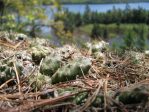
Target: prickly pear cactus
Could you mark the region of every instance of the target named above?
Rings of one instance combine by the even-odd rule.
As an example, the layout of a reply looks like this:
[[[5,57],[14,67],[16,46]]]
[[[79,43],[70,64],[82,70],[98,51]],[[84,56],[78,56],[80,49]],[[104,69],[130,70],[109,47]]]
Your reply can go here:
[[[88,58],[80,57],[74,60],[68,64],[64,66],[59,69],[58,70],[51,78],[53,84],[57,83],[71,80],[76,79],[77,76],[82,76],[84,74],[85,76],[88,72],[91,66],[91,60]]]
[[[59,67],[60,69],[61,64],[61,60],[62,60],[60,56],[57,56],[51,55],[49,56],[48,56],[43,60],[40,70],[41,73],[45,75],[51,76],[56,72]]]

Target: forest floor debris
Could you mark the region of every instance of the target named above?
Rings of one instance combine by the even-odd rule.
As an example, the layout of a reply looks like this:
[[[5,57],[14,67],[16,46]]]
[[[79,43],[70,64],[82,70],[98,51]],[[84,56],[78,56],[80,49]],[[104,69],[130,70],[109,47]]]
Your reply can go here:
[[[66,45],[62,47],[56,48],[49,44],[48,40],[39,38],[31,39],[26,38],[19,41],[15,40],[11,40],[12,44],[6,40],[0,41],[0,111],[15,112],[26,112],[30,111],[49,112],[65,112],[69,111],[86,112],[111,111],[109,112],[123,111],[121,112],[136,111],[149,111],[149,104],[148,100],[149,96],[149,57],[144,53],[134,52],[127,52],[120,56],[114,52],[105,49],[101,50],[102,46],[95,48],[90,45],[83,49],[79,49],[74,46]],[[105,44],[104,48],[109,44]],[[12,43],[15,43],[16,47]]]

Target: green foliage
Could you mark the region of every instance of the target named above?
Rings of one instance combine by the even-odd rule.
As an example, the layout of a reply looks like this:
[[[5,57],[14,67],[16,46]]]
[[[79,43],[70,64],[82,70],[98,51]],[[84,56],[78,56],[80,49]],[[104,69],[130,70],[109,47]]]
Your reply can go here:
[[[101,30],[98,24],[94,24],[93,27],[91,34],[91,37],[95,39],[99,39],[97,38],[101,37],[102,33],[101,35]]]
[[[140,51],[144,51],[146,47],[146,41],[145,34],[145,30],[143,26],[142,25],[139,31],[139,36],[137,40],[137,47]]]
[[[131,50],[133,50],[135,46],[135,38],[132,33],[132,31],[129,31],[125,38],[124,39],[124,49]]]
[[[60,20],[64,22],[64,24],[65,30],[73,32],[74,28],[82,25],[95,24],[99,23],[104,24],[111,24],[116,23],[117,25],[117,32],[120,33],[118,30],[120,29],[120,24],[123,23],[137,23],[135,24],[141,23],[148,24],[149,22],[149,11],[146,10],[141,8],[135,9],[130,9],[128,4],[125,9],[125,10],[118,9],[112,8],[114,9],[107,11],[109,12],[101,12],[91,11],[91,10],[89,6],[90,5],[86,5],[84,13],[81,16],[80,13],[75,13],[67,11],[69,10],[64,11],[64,15],[66,16],[57,16],[55,17],[55,21],[60,21]],[[109,37],[107,28],[105,26],[102,36],[106,38],[108,35]]]
[[[90,7],[87,5],[86,5],[84,14],[83,15],[83,24],[89,24],[91,20],[91,12],[92,14]]]
[[[0,21],[1,25],[0,30],[9,30],[18,31],[27,32],[33,36],[35,36],[35,34],[38,29],[39,32],[39,26],[42,26],[43,20],[44,20],[48,17],[45,14],[45,9],[43,7],[43,3],[48,0],[26,0],[28,1],[20,0],[1,0],[0,3],[1,6],[0,11]],[[53,0],[48,1],[53,4],[58,7],[59,6],[55,4],[58,4],[57,1]],[[29,32],[26,30],[28,26],[29,28],[30,26],[30,30]]]
[[[94,4],[101,3],[99,4],[104,3],[102,4],[107,3],[120,3],[124,2],[122,3],[133,2],[149,2],[149,0],[61,0],[61,3],[68,4],[72,4],[70,3],[75,4],[81,4],[79,3],[86,4],[84,3],[88,4],[86,3],[90,4]]]

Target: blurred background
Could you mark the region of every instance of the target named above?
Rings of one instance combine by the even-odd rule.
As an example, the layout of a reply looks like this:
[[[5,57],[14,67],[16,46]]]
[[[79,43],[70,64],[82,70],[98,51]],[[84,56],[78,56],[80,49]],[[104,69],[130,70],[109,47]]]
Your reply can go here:
[[[122,50],[131,49],[139,51],[143,51],[149,48],[149,0],[0,0],[0,31],[6,31],[21,32],[28,35],[32,38],[39,37],[43,38],[47,38],[56,46],[61,46],[68,43],[77,45],[79,47],[83,47],[85,42],[89,42],[93,40],[104,40],[110,43],[111,49],[118,50]]]

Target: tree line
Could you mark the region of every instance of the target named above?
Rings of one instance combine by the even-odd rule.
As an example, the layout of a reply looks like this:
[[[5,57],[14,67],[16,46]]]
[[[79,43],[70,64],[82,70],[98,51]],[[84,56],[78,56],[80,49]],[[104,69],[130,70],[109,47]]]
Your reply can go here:
[[[66,9],[65,11],[64,9],[64,16],[55,15],[55,21],[59,21],[60,20],[64,22],[65,30],[73,31],[75,27],[78,27],[82,25],[90,24],[94,24],[98,23],[107,24],[115,23],[119,24],[124,23],[142,23],[149,24],[149,11],[148,11],[144,9],[139,7],[138,9],[131,9],[127,4],[125,10],[117,9],[114,6],[113,9],[106,12],[103,12],[91,11],[90,7],[87,5],[83,14],[79,13],[79,12],[77,13],[71,12]]]
[[[128,3],[133,2],[149,2],[149,0],[60,0],[60,3],[65,4],[87,4],[85,3],[92,4],[96,4],[101,3],[99,4],[104,3],[126,3],[130,2]]]

